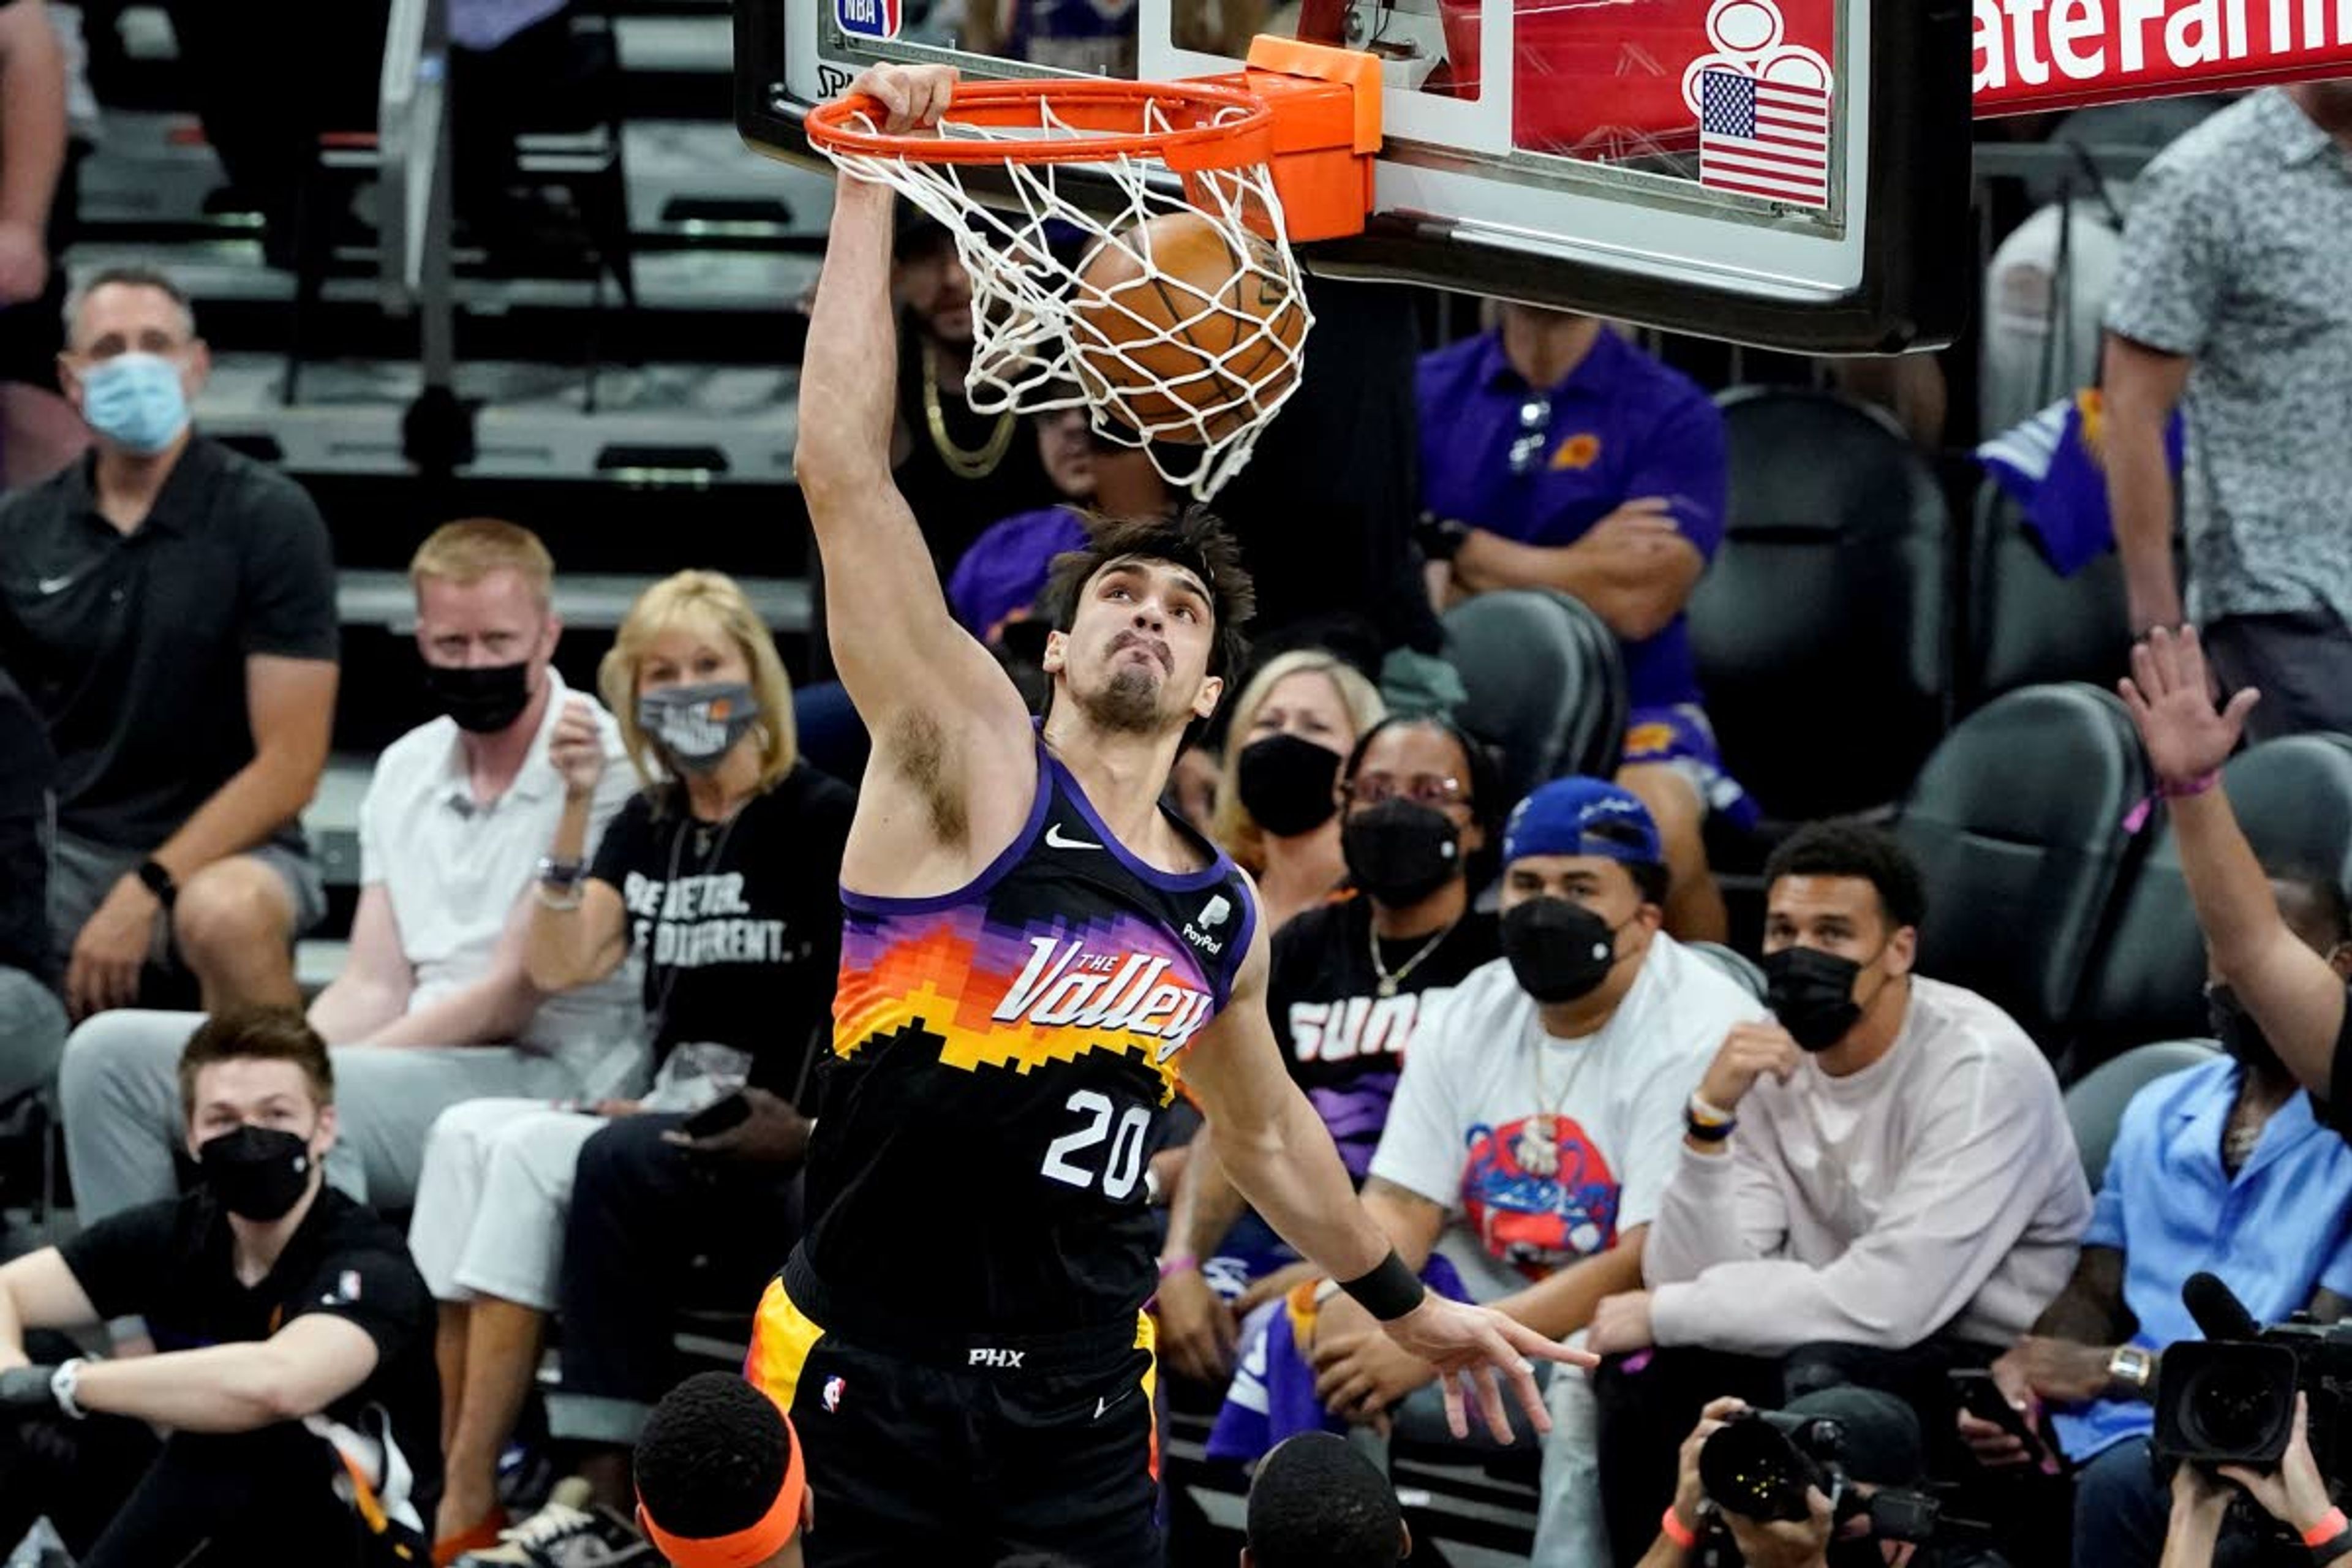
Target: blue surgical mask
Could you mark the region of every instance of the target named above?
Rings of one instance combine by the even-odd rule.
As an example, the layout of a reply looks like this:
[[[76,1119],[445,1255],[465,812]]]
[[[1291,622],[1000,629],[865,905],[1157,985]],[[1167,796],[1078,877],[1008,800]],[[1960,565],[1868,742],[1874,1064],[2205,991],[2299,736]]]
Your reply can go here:
[[[177,363],[152,353],[124,353],[90,365],[81,373],[84,418],[101,437],[138,454],[153,455],[167,449],[189,425],[190,414]]]

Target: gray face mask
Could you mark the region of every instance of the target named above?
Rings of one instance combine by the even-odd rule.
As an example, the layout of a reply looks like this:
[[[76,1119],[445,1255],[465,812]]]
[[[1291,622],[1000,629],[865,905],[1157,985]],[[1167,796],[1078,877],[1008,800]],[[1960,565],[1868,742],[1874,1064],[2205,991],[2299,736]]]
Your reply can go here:
[[[750,683],[727,681],[683,685],[645,694],[639,698],[637,717],[640,727],[658,742],[669,760],[687,773],[705,773],[715,769],[736,743],[753,727],[760,716],[759,701]]]

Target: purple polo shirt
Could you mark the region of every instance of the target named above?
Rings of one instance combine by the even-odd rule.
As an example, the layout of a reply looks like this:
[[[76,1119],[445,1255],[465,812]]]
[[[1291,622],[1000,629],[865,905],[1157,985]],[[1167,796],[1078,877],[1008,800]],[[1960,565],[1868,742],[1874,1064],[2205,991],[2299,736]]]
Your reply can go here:
[[[1527,544],[1553,547],[1571,544],[1623,501],[1644,496],[1664,496],[1684,535],[1710,560],[1722,536],[1727,479],[1725,435],[1719,411],[1696,383],[1654,360],[1612,329],[1603,329],[1581,363],[1547,394],[1534,395],[1505,357],[1497,331],[1421,357],[1416,374],[1425,510]],[[1630,703],[1639,708],[1701,701],[1685,618],[1679,615],[1657,635],[1623,647]],[[1510,473],[1509,452],[1522,434],[1522,409],[1538,395],[1548,399],[1551,412],[1541,453],[1523,476]]]

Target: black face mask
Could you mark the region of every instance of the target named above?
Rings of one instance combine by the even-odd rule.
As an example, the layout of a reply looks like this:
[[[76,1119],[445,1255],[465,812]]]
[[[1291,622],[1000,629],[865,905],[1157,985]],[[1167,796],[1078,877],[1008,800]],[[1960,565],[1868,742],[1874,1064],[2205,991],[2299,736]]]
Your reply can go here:
[[[1238,756],[1237,790],[1243,806],[1264,831],[1280,838],[1310,832],[1330,819],[1337,810],[1335,783],[1342,757],[1332,750],[1293,734],[1276,734],[1247,744]]]
[[[528,661],[501,666],[462,668],[425,665],[424,679],[425,689],[436,708],[470,733],[492,733],[508,728],[522,714],[531,700]]]
[[[1352,879],[1368,895],[1391,907],[1414,904],[1462,875],[1463,862],[1459,837],[1452,820],[1441,810],[1402,798],[1392,798],[1352,814],[1343,821],[1341,834],[1343,856]]]
[[[1854,961],[1810,947],[1793,945],[1765,956],[1761,964],[1767,978],[1766,1004],[1801,1047],[1814,1053],[1832,1047],[1848,1033],[1862,1016],[1862,1006],[1853,1000],[1853,990],[1863,966]]]
[[[280,1219],[299,1201],[308,1187],[313,1164],[307,1139],[290,1131],[247,1124],[206,1141],[198,1149],[198,1162],[206,1184],[228,1213],[260,1224]]]
[[[2209,986],[2206,992],[2211,1031],[2230,1056],[2252,1075],[2274,1079],[2286,1077],[2285,1069],[2260,1027],[2235,995],[2232,987],[2218,984]]]
[[[1544,896],[1523,900],[1503,915],[1500,924],[1500,945],[1522,990],[1540,1004],[1566,1003],[1588,995],[1601,984],[1616,962],[1615,930],[1599,914],[1570,900]]]

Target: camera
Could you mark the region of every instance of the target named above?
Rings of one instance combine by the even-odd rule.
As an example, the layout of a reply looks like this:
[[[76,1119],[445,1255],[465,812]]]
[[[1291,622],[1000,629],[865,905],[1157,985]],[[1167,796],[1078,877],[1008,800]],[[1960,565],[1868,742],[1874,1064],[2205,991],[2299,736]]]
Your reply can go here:
[[[1896,1485],[1857,1486],[1848,1468],[1850,1432],[1844,1423],[1830,1415],[1751,1410],[1731,1418],[1702,1444],[1697,1464],[1704,1491],[1719,1510],[1760,1521],[1801,1521],[1808,1518],[1807,1490],[1818,1489],[1832,1505],[1834,1523],[1841,1527],[1858,1518],[1867,1518],[1870,1539],[1919,1543],[1935,1538],[1943,1521],[1937,1501],[1924,1492]],[[1911,1426],[1911,1414],[1885,1395],[1843,1389],[1843,1402],[1866,1414],[1873,1400]]]
[[[1760,1521],[1801,1521],[1809,1517],[1807,1491],[1818,1488],[1835,1506],[1844,1493],[1845,1432],[1836,1421],[1775,1411],[1749,1411],[1730,1419],[1702,1444],[1698,1463],[1699,1477],[1707,1497],[1722,1510]]]
[[[2317,1325],[2300,1313],[2287,1321],[2237,1337],[2177,1342],[2164,1351],[2154,1392],[2154,1449],[2159,1457],[2206,1465],[2275,1466],[2290,1441],[2297,1393],[2308,1400],[2308,1443],[2322,1475],[2333,1481],[2347,1478],[2341,1460],[2352,1457],[2352,1434],[2345,1428],[2352,1409],[2352,1325]]]

